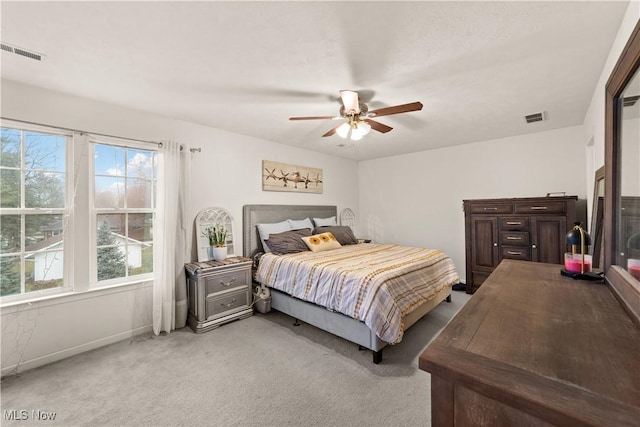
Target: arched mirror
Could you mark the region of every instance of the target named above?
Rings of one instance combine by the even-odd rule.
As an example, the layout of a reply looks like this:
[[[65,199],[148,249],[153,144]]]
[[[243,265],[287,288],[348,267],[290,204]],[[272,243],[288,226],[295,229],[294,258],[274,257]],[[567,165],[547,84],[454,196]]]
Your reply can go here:
[[[196,217],[195,222],[196,231],[197,253],[199,262],[206,261],[213,259],[210,249],[211,245],[207,236],[206,230],[215,225],[223,225],[227,233],[226,238],[227,255],[233,257],[234,253],[232,219],[229,213],[225,209],[214,207],[201,210]]]
[[[640,43],[640,22],[639,20],[613,71],[606,87],[605,152],[605,263],[606,279],[622,304],[630,313],[636,322],[640,323],[640,246]]]
[[[343,209],[340,215],[340,225],[347,226],[351,227],[352,231],[355,227],[355,215],[353,211],[349,208],[344,208],[346,209]]]

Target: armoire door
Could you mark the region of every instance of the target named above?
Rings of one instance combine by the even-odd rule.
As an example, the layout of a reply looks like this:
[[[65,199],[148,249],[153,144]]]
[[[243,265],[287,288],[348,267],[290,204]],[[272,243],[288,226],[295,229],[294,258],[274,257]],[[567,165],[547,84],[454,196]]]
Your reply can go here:
[[[564,260],[564,254],[567,250],[566,237],[567,231],[567,221],[565,216],[533,216],[530,218],[531,228],[531,237],[532,261],[537,262],[559,264],[563,264]]]

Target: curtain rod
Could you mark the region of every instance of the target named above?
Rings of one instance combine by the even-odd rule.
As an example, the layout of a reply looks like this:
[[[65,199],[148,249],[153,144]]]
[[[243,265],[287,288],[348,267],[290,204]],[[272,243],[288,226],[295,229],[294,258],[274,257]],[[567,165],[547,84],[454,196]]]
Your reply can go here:
[[[84,133],[113,138],[145,143],[154,144],[161,148],[162,144],[161,142],[144,140],[118,136],[100,133],[68,128],[46,124],[38,123],[33,122],[24,120],[16,119],[11,118],[2,116],[0,119],[2,120],[6,120],[38,126],[44,126],[64,131]],[[197,152],[201,152],[201,147],[195,148],[190,148],[190,152],[194,153]],[[180,150],[183,151],[183,147],[181,144]]]

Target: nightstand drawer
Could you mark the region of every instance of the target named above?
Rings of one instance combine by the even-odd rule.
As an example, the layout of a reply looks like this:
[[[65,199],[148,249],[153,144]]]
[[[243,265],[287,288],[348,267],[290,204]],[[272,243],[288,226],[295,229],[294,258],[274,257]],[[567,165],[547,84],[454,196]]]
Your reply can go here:
[[[503,231],[501,234],[501,244],[504,245],[518,245],[518,246],[522,245],[529,246],[529,232],[506,231],[508,232]]]
[[[508,231],[521,231],[529,229],[529,218],[524,216],[520,217],[500,217],[500,226],[501,230]]]
[[[522,260],[527,261],[531,260],[530,247],[504,246],[502,248],[502,259],[507,259]]]
[[[241,310],[246,309],[248,305],[249,287],[245,287],[237,291],[231,292],[227,292],[221,295],[206,299],[206,311],[208,316],[207,320],[225,315]]]
[[[516,202],[514,206],[514,212],[521,214],[525,213],[530,214],[566,214],[567,205],[565,201],[538,201],[536,202]]]
[[[249,283],[248,272],[247,268],[242,270],[232,271],[214,275],[205,279],[206,293],[207,296],[216,293],[248,285]]]

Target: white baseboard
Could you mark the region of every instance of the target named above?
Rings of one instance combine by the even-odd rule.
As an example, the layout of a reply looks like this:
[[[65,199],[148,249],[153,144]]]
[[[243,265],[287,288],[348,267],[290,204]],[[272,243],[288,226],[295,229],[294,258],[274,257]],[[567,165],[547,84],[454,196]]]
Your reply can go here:
[[[55,352],[16,364],[2,368],[1,373],[3,375],[18,373],[54,362],[79,354],[133,337],[145,333],[152,333],[152,325],[148,325],[103,338]]]

